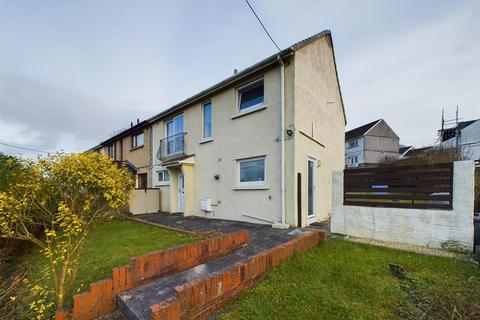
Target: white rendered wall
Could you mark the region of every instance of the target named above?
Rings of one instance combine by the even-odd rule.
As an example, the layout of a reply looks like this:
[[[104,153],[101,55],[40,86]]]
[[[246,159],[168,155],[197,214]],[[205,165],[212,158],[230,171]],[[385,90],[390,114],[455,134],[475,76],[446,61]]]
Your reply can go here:
[[[377,240],[419,245],[440,248],[445,241],[454,240],[470,251],[473,250],[473,235],[474,173],[474,161],[468,161],[454,162],[453,210],[421,209],[389,208],[353,206],[343,206],[343,171],[337,171],[333,173],[333,188],[331,232]]]

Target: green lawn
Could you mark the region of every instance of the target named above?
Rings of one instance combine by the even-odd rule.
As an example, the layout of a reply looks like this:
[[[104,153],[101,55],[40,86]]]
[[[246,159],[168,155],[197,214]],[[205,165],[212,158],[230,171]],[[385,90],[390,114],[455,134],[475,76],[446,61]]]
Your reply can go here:
[[[340,240],[334,240],[297,255],[271,272],[269,276],[255,288],[241,295],[238,301],[230,306],[220,319],[293,319],[297,320],[310,319],[423,319],[475,319],[480,319],[480,267],[454,259],[422,255]],[[400,264],[408,271],[407,279],[400,280],[392,276],[389,270],[389,263]]]
[[[92,282],[111,277],[111,272],[112,268],[127,264],[132,257],[154,251],[188,243],[198,240],[200,240],[196,237],[171,231],[157,227],[128,220],[115,220],[100,225],[89,234],[84,248],[81,255],[79,268],[77,278],[75,284],[75,290],[79,290],[83,284],[83,290],[88,289],[88,285]],[[46,259],[35,249],[23,259],[23,263],[29,270],[30,278],[34,277],[47,263]]]

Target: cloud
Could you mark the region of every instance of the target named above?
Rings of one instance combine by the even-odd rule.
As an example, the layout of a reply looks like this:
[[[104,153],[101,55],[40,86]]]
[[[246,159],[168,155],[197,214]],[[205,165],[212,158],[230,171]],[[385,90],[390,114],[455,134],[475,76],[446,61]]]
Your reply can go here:
[[[23,75],[8,73],[1,73],[0,116],[0,141],[15,144],[33,146],[37,149],[52,151],[62,149],[69,151],[81,151],[98,143],[116,129],[127,126],[136,112],[130,108],[115,106],[97,97],[76,91],[38,79]]]
[[[346,57],[340,64],[345,100],[350,127],[362,124],[380,117],[385,118],[397,132],[404,142],[420,145],[434,143],[440,124],[442,106],[448,109],[449,116],[453,116],[456,104],[460,105],[460,113],[466,117],[478,118],[478,113],[475,96],[480,90],[480,83],[478,76],[480,69],[480,42],[471,40],[480,38],[480,24],[475,15],[475,4],[461,7],[451,13],[405,31],[385,41],[369,43],[363,50],[356,51]]]

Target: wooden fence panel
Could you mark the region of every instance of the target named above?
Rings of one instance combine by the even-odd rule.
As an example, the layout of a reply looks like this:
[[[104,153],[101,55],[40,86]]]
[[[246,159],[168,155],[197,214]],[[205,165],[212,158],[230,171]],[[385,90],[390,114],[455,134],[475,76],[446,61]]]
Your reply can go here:
[[[412,166],[396,166],[365,168],[344,169],[344,205],[382,207],[405,208],[438,209],[452,209],[453,177],[453,163],[436,164]]]

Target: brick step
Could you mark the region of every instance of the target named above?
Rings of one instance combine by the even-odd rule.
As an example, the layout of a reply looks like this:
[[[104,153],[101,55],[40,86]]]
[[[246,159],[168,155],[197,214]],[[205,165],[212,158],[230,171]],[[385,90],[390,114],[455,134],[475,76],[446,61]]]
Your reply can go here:
[[[119,312],[127,320],[194,319],[205,319],[242,291],[249,288],[265,276],[276,266],[290,257],[297,251],[303,251],[312,247],[326,239],[326,233],[313,231],[292,236],[271,237],[264,234],[263,241],[254,238],[250,244],[241,248],[230,254],[175,274],[155,280],[144,285],[119,294],[117,302]],[[260,238],[262,234],[255,234]]]
[[[236,263],[247,260],[249,256],[253,255],[257,252],[248,246],[240,249],[234,253],[197,266],[170,276],[154,280],[140,287],[119,294],[117,302],[119,311],[125,319],[132,320],[142,320],[151,319],[151,306],[158,304],[175,296],[174,288],[182,285],[200,277],[213,273],[221,273],[235,266]]]

